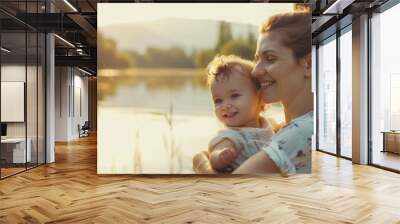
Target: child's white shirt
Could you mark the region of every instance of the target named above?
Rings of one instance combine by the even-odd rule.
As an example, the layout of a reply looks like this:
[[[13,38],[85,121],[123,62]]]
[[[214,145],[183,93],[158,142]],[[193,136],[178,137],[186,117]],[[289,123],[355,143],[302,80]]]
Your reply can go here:
[[[233,143],[235,148],[238,153],[238,156],[230,166],[229,168],[234,170],[242,164],[242,163],[253,155],[262,150],[265,145],[270,143],[271,138],[274,133],[269,123],[265,119],[261,117],[261,127],[259,128],[246,127],[240,128],[232,128],[221,130],[218,132],[217,136],[212,139],[209,143],[209,150],[213,150],[214,147],[225,139],[229,140]]]

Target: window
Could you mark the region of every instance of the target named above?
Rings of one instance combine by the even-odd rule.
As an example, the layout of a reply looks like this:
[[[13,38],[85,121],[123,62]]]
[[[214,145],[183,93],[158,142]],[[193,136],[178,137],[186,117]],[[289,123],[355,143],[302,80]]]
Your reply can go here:
[[[332,153],[336,153],[336,91],[336,36],[333,36],[324,43],[320,44],[318,50],[318,120],[318,149],[324,151]]]
[[[371,41],[371,83],[370,114],[371,124],[370,128],[372,144],[371,155],[371,160],[372,164],[396,170],[400,170],[400,155],[388,150],[388,146],[392,145],[394,149],[400,149],[400,134],[390,133],[392,130],[400,130],[400,64],[398,61],[398,53],[400,52],[399,35],[396,27],[398,27],[398,21],[400,21],[400,4],[399,4],[379,14],[375,14],[371,19],[371,26],[372,32]],[[390,134],[384,134],[386,132]]]
[[[0,17],[5,21],[9,22],[1,24],[0,35],[1,55],[0,60],[0,79],[1,83],[0,88],[2,94],[1,98],[9,99],[11,95],[21,95],[20,99],[22,103],[18,107],[21,114],[17,119],[2,117],[1,120],[2,127],[6,129],[2,135],[2,142],[0,145],[0,178],[4,178],[11,175],[18,173],[45,163],[45,65],[45,34],[33,28],[26,26],[23,22],[19,21],[7,14],[0,12]],[[39,6],[44,5],[45,1],[24,2],[20,1],[18,4],[18,13],[39,13],[43,9]],[[11,105],[15,106],[18,102],[7,101],[3,101],[0,107],[1,114],[8,114],[15,115],[16,112],[10,110]],[[1,1],[0,6],[13,8],[15,2],[5,2]]]
[[[340,39],[340,154],[345,157],[352,158],[352,38],[351,25],[342,32]]]

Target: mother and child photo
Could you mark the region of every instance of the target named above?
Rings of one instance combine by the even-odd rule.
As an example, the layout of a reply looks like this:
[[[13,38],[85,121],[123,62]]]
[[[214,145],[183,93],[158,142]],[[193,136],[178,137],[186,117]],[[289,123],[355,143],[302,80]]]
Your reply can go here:
[[[288,176],[300,173],[311,173],[311,150],[313,130],[313,95],[311,87],[311,16],[306,5],[286,4],[264,4],[201,4],[195,9],[188,4],[181,16],[174,11],[179,4],[159,4],[159,13],[146,20],[134,18],[131,23],[117,23],[122,33],[130,27],[132,32],[127,34],[128,38],[114,32],[115,26],[107,15],[111,15],[110,7],[99,7],[99,48],[98,155],[98,174],[267,174],[274,173]],[[142,4],[128,4],[132,8],[125,13],[145,12],[150,8]],[[238,16],[237,9],[243,10],[244,17]],[[120,4],[114,10],[119,10]],[[172,36],[176,41],[171,42]]]

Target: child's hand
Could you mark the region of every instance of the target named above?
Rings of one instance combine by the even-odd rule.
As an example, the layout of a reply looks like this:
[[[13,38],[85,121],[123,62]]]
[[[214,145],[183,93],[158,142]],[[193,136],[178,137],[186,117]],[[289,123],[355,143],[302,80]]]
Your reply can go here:
[[[213,168],[217,170],[222,170],[230,165],[235,160],[238,155],[238,152],[232,147],[225,147],[225,148],[213,151],[210,156],[210,161]]]
[[[208,151],[202,151],[198,153],[193,157],[193,169],[195,173],[200,174],[213,174],[217,173],[212,167],[210,161],[210,156]]]

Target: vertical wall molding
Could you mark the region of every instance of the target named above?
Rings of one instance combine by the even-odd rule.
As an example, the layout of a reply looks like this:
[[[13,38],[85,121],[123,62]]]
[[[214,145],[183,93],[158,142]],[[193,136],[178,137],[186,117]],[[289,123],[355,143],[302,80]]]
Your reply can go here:
[[[336,33],[336,155],[341,156],[341,104],[341,93],[340,95],[341,87],[340,89],[341,81],[341,60],[340,56],[341,52],[340,53],[341,38],[340,40],[341,34],[340,28],[338,25]]]
[[[352,84],[352,93],[353,97],[352,106],[353,109],[352,114],[352,159],[354,163],[361,164],[368,164],[368,48],[368,15],[365,14],[353,19],[352,48],[352,65],[353,63],[352,71],[353,75]]]
[[[55,136],[55,41],[53,32],[46,35],[46,97],[46,163],[50,163],[55,162],[55,146],[54,142]],[[49,9],[49,13],[50,12],[54,11],[53,6],[49,0],[46,5]]]

